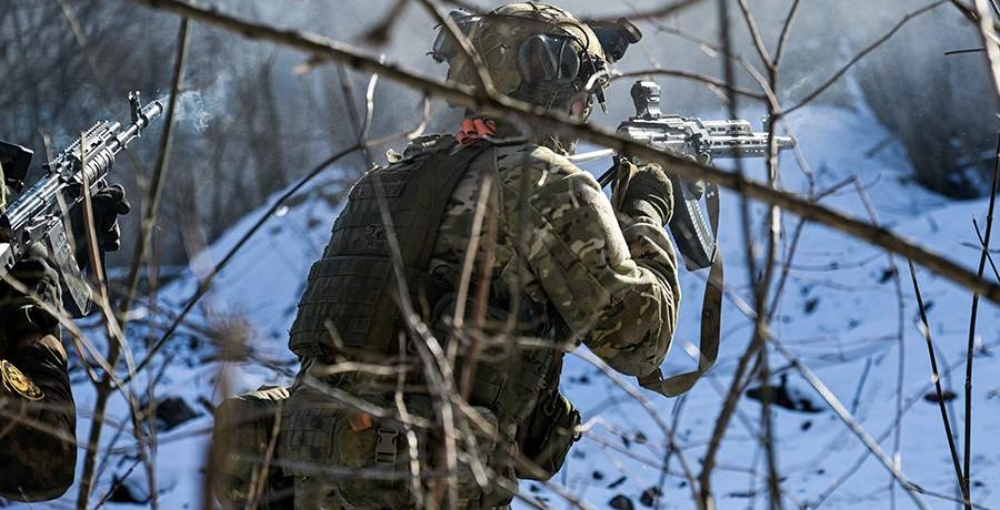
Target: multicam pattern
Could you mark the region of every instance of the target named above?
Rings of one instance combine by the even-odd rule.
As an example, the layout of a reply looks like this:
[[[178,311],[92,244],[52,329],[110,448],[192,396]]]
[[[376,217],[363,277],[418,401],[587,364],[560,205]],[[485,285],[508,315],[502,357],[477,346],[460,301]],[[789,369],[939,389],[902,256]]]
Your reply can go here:
[[[680,297],[676,257],[664,229],[650,218],[619,221],[595,179],[549,148],[529,144],[495,148],[493,166],[500,183],[499,234],[494,279],[512,295],[520,287],[531,299],[550,303],[578,337],[613,368],[629,375],[645,375],[657,368],[665,356],[675,328]],[[467,245],[482,176],[471,171],[458,185],[446,214],[432,261],[432,270],[444,272],[443,267],[456,268]]]
[[[618,218],[595,179],[569,162],[562,154],[538,144],[520,143],[515,145],[493,146],[475,158],[452,192],[434,245],[428,272],[454,289],[458,289],[478,207],[485,207],[485,218],[496,223],[496,239],[483,239],[471,270],[470,290],[483,281],[489,282],[489,318],[509,316],[511,302],[532,302],[527,308],[556,316],[555,321],[569,328],[514,328],[551,341],[549,348],[527,348],[514,337],[485,335],[501,347],[479,359],[468,403],[490,410],[505,438],[489,459],[493,483],[516,488],[509,452],[517,451],[515,437],[543,395],[556,395],[562,351],[558,347],[580,339],[616,370],[632,375],[645,375],[656,369],[666,355],[676,323],[679,294],[676,258],[663,228],[650,218]],[[330,431],[344,419],[345,409],[323,398],[306,406],[293,405],[284,413],[283,432],[279,454],[287,462],[318,466],[372,467],[371,452],[345,457],[349,450],[329,447]],[[322,508],[349,508],[348,494],[387,494],[385,485],[371,480],[355,480],[349,491],[342,483],[293,468],[285,473],[296,478],[296,499],[316,502],[316,494],[326,495]],[[468,509],[504,507],[514,495],[497,485],[483,495],[468,497]],[[485,280],[481,276],[481,266],[488,249],[495,260]],[[297,389],[292,394],[293,403],[306,397]],[[456,308],[452,301],[442,313],[453,314]],[[308,357],[303,362],[303,371],[316,362]],[[460,355],[455,372],[460,373],[465,357]],[[469,322],[474,304],[470,303],[464,318]],[[510,126],[500,126],[500,135],[509,135]],[[386,404],[362,397],[378,408]],[[337,382],[339,392],[352,389]],[[335,492],[317,488],[340,486]],[[481,191],[489,180],[491,193]],[[438,325],[441,317],[426,318]],[[343,455],[322,454],[334,450]],[[331,414],[320,418],[326,408]]]

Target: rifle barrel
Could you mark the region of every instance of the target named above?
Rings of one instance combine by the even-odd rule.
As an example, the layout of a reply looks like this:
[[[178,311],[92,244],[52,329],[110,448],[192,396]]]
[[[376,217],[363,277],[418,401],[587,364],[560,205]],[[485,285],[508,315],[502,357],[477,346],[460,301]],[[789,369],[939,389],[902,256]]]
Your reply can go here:
[[[87,181],[93,183],[104,177],[113,165],[114,157],[133,140],[154,120],[163,113],[164,107],[160,101],[153,101],[139,111],[134,122],[128,125],[124,131],[119,133],[120,123],[101,122],[88,129],[84,137],[91,149],[83,155],[87,164],[80,169],[80,140],[75,141],[54,159],[49,168],[50,173],[21,194],[10,206],[4,215],[3,226],[13,231],[18,231],[26,226],[32,219],[52,208],[56,202],[56,196],[69,185],[82,183],[85,175]],[[88,138],[93,135],[99,138]]]

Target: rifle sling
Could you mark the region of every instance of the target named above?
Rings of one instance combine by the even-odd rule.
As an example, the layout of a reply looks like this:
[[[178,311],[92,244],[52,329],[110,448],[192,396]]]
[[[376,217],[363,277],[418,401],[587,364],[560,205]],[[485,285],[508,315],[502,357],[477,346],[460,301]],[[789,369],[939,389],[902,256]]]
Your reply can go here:
[[[723,261],[721,251],[716,244],[715,254],[706,285],[702,305],[699,352],[700,356],[697,369],[664,379],[662,371],[658,368],[648,375],[637,378],[641,387],[668,397],[674,397],[689,391],[703,374],[711,368],[717,360],[720,341],[722,296],[724,281]],[[717,184],[707,184],[705,194],[708,215],[714,237],[718,243],[719,203],[720,199]]]

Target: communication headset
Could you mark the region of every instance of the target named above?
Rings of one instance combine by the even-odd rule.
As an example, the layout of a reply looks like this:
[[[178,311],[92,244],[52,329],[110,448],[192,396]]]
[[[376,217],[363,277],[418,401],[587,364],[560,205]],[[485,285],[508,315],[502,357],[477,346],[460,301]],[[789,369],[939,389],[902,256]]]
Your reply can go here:
[[[568,32],[564,34],[554,33],[542,33],[529,36],[518,48],[517,68],[522,79],[531,86],[547,89],[568,86],[576,82],[581,91],[592,78],[606,70],[606,62],[585,51],[578,51],[574,45],[578,38]],[[629,45],[641,40],[641,30],[623,18],[614,23],[598,21],[586,23],[594,32],[608,59],[613,63],[623,57]],[[430,56],[439,63],[449,62],[462,51],[459,44],[446,29],[440,28]],[[467,34],[484,16],[453,10],[450,15],[463,33]],[[605,101],[602,84],[598,84],[593,91],[603,108]]]

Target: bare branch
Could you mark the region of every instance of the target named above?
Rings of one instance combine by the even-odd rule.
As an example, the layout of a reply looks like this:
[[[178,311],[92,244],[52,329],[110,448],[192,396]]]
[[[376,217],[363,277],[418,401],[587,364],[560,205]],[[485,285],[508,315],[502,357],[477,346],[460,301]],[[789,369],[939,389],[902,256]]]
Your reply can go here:
[[[775,67],[779,66],[783,55],[783,51],[789,35],[793,20],[800,4],[800,0],[794,0],[783,25],[776,51],[773,60]]]
[[[379,74],[393,80],[488,115],[518,116],[528,122],[558,130],[645,160],[663,163],[679,176],[691,180],[704,179],[754,199],[778,206],[801,217],[820,223],[909,259],[950,280],[995,302],[1000,304],[1000,286],[984,280],[961,266],[897,236],[886,229],[874,226],[825,207],[814,204],[790,193],[776,190],[722,170],[698,164],[646,146],[625,140],[605,130],[572,122],[568,117],[506,97],[492,99],[477,97],[469,87],[441,82],[402,68],[381,58],[365,55],[349,45],[313,34],[281,29],[237,18],[191,2],[179,0],[131,0],[139,3],[233,31],[250,38],[265,40],[345,62],[349,66]]]
[[[136,293],[142,265],[154,226],[162,195],[162,189],[169,163],[175,124],[174,120],[183,81],[187,55],[190,40],[187,19],[182,19],[179,31],[177,52],[174,69],[174,75],[157,164],[152,179],[152,186],[149,192],[149,201],[142,219],[141,230],[135,250],[127,282],[127,292],[118,310],[123,314],[128,311]]]
[[[956,475],[957,480],[962,490],[963,499],[969,502],[969,497],[962,482],[963,472],[960,463],[954,435],[951,428],[951,424],[946,407],[946,403],[940,381],[940,373],[938,369],[937,361],[932,339],[930,326],[926,316],[926,311],[920,290],[916,274],[916,269],[910,260],[909,268],[920,315],[920,329],[925,338],[932,369],[932,380],[934,384],[943,424]]]
[[[391,30],[405,10],[406,6],[410,4],[409,0],[396,0],[386,16],[378,23],[365,33],[365,40],[375,45],[384,45],[389,41]]]
[[[774,61],[771,57],[762,38],[755,19],[752,14],[745,0],[736,0],[739,6],[746,24],[753,40],[755,48],[761,61],[770,69],[776,68]]]
[[[622,18],[626,18],[633,22],[654,19],[663,18],[680,12],[701,2],[703,0],[679,0],[673,3],[666,3],[660,7],[646,11],[642,11],[627,13],[623,13],[620,15],[606,16],[598,18],[590,18],[585,21],[595,21],[614,22]]]
[[[613,71],[610,74],[610,80],[615,81],[627,78],[659,76],[663,76],[681,78],[700,82],[709,86],[718,88],[734,94],[738,94],[756,100],[766,103],[769,99],[769,95],[754,92],[702,74],[687,71],[655,67],[651,69],[625,72]]]
[[[440,8],[434,0],[418,0],[442,26],[441,30],[447,30],[458,44],[464,56],[470,60],[476,71],[475,75],[479,81],[478,85],[483,94],[489,97],[495,97],[497,93],[487,67],[483,62],[478,52],[468,37],[458,26],[454,19]]]
[[[935,9],[945,3],[948,0],[938,0],[906,15],[894,26],[887,32],[854,56],[839,70],[826,81],[818,87],[812,92],[808,94],[794,106],[783,112],[785,116],[804,106],[820,95],[836,82],[844,75],[856,64],[891,38],[897,32],[914,19],[922,15]]]
[[[979,295],[974,293],[972,300],[967,348],[965,388],[964,445],[963,449],[964,457],[961,483],[963,492],[967,500],[971,498],[971,460],[972,412],[973,368],[977,318],[979,305]],[[996,197],[1000,183],[1000,137],[999,135],[995,155],[995,162],[984,236],[982,240],[981,254],[977,273],[981,278],[984,274],[986,261],[989,257],[989,245],[991,238]],[[965,508],[969,508],[968,503]]]
[[[768,339],[778,350],[823,398],[845,424],[880,461],[906,491],[918,508],[925,510],[931,509],[919,495],[920,490],[908,480],[881,448],[878,443],[862,428],[834,394],[822,382],[814,373],[777,340],[773,338]]]
[[[297,193],[304,186],[331,165],[348,155],[360,149],[359,145],[354,145],[337,153],[318,165],[297,183],[275,201],[271,206],[244,235],[201,282],[193,295],[187,302],[182,310],[156,343],[149,349],[144,360],[138,364],[135,371],[138,372],[143,370],[177,330],[198,301],[211,287],[212,281],[227,265],[252,236],[267,222],[286,200]]]

